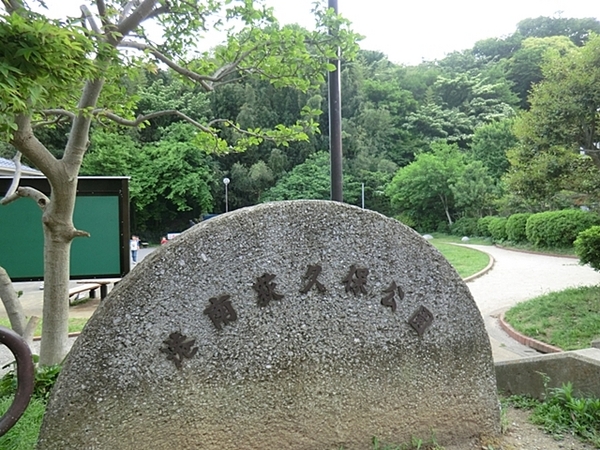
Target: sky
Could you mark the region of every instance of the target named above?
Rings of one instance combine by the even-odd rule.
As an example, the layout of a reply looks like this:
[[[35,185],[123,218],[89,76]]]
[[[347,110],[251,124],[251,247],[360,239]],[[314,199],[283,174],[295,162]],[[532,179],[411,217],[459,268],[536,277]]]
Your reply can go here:
[[[366,38],[360,44],[363,49],[382,51],[394,63],[411,65],[442,58],[451,52],[469,49],[479,40],[494,37],[503,37],[514,33],[518,22],[524,19],[542,16],[551,17],[600,18],[600,3],[594,0],[430,0],[338,0],[338,12],[352,22],[354,30]],[[274,7],[276,16],[281,23],[295,23],[310,28],[314,22],[310,13],[314,0],[265,0],[268,5]],[[81,0],[47,0],[46,2],[54,12],[67,11],[76,16]]]

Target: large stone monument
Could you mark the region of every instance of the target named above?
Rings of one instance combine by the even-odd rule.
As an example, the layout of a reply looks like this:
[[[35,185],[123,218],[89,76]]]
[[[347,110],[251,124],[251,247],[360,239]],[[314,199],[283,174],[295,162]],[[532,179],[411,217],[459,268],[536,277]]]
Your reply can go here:
[[[265,204],[216,217],[197,225],[149,256],[121,281],[101,305],[73,347],[50,400],[37,449],[261,449],[367,450],[374,436],[383,442],[402,444],[415,438],[427,439],[434,433],[439,444],[466,442],[479,435],[496,435],[499,431],[499,414],[491,349],[482,318],[464,282],[440,254],[412,229],[379,214],[339,203],[320,201],[298,201]]]

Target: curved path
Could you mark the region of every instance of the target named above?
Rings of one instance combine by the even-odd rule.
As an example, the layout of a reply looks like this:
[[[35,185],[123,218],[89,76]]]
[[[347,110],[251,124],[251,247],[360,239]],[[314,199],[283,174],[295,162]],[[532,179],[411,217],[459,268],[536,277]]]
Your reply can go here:
[[[588,266],[581,266],[576,258],[527,253],[503,249],[491,246],[464,245],[490,254],[496,261],[489,272],[467,283],[474,298],[483,316],[492,346],[494,361],[500,361],[520,358],[522,357],[540,355],[535,350],[517,343],[500,328],[497,318],[499,314],[518,303],[549,292],[558,291],[572,287],[600,284],[600,274]]]

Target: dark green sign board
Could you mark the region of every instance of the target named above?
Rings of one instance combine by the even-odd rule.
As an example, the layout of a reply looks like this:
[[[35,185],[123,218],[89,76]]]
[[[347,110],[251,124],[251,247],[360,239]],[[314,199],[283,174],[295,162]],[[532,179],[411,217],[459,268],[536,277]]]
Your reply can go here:
[[[71,278],[121,277],[129,271],[129,253],[128,249],[129,233],[128,178],[113,178],[81,177],[79,181],[74,216],[75,228],[91,233],[89,238],[76,238],[72,243],[70,268]],[[0,266],[4,267],[13,281],[43,279],[43,236],[41,220],[42,212],[32,199],[24,198],[0,208]],[[40,178],[22,179],[21,186],[32,186],[48,194],[47,180]],[[0,191],[6,192],[10,179],[0,178]]]

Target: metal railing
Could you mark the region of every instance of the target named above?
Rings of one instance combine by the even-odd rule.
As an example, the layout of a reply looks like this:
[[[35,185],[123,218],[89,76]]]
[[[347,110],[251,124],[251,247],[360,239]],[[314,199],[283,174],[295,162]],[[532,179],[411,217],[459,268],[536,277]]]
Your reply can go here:
[[[0,343],[6,345],[14,355],[16,361],[17,383],[17,390],[13,401],[11,405],[4,415],[0,419],[0,437],[9,431],[19,419],[26,409],[32,396],[34,384],[34,369],[31,352],[26,342],[17,334],[11,330],[0,326]]]

